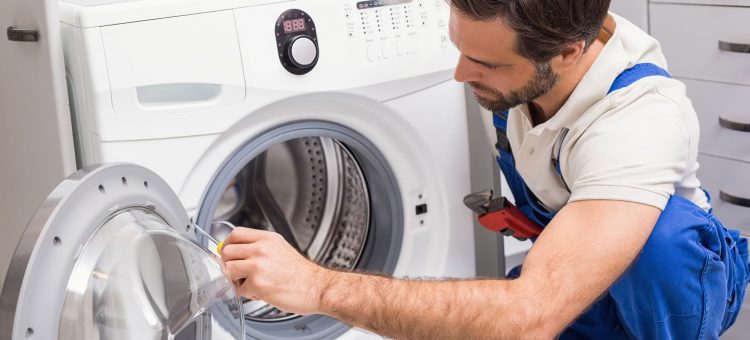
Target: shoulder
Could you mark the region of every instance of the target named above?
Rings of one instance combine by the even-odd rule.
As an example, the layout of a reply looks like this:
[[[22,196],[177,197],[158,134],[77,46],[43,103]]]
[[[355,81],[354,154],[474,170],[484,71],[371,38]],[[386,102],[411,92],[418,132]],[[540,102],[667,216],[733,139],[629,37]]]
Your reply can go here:
[[[675,184],[680,182],[687,170],[691,155],[697,150],[697,119],[690,103],[684,93],[684,86],[678,81],[663,77],[653,77],[640,80],[632,85],[612,93],[595,107],[589,111],[571,132],[574,136],[567,142],[567,168],[572,190],[571,200],[596,198],[601,199],[615,199],[643,203],[662,208],[669,196],[674,193]]]
[[[627,87],[612,92],[582,115],[571,128],[571,135],[581,138],[591,134],[607,131],[614,134],[615,139],[627,135],[644,137],[648,132],[658,135],[669,134],[686,137],[692,125],[697,121],[696,115],[691,103],[687,97],[684,84],[677,80],[659,76],[654,76],[642,79]]]

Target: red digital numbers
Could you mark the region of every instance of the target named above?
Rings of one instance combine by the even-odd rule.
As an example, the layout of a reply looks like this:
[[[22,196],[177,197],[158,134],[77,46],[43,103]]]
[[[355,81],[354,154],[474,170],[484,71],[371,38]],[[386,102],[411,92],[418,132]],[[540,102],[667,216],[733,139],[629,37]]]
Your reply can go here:
[[[302,31],[306,29],[305,24],[305,22],[303,18],[298,19],[288,20],[283,21],[283,28],[285,33],[295,32]]]

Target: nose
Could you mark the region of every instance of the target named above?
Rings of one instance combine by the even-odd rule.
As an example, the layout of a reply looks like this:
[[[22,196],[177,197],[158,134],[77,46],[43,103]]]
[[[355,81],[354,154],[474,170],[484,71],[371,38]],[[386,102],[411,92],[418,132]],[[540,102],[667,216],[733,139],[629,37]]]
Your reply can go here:
[[[481,73],[471,61],[461,55],[458,60],[454,73],[454,79],[459,82],[477,81],[481,79]]]

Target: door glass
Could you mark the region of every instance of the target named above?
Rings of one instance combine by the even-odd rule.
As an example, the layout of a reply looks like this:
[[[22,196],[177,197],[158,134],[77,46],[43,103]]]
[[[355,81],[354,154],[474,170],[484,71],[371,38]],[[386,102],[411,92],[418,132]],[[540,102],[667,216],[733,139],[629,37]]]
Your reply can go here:
[[[168,226],[164,220],[154,212],[145,208],[129,208],[117,212],[97,230],[82,248],[68,283],[59,330],[59,339],[140,339],[240,339],[244,337],[241,303],[231,282],[225,277],[222,266],[213,254]]]

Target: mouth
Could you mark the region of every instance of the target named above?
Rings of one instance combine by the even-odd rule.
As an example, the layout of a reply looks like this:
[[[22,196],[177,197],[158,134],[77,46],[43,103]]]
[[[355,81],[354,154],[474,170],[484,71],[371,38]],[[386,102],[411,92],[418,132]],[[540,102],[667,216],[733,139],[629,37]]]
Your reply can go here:
[[[478,97],[486,98],[490,96],[491,93],[489,91],[472,87],[471,90],[474,95]]]

